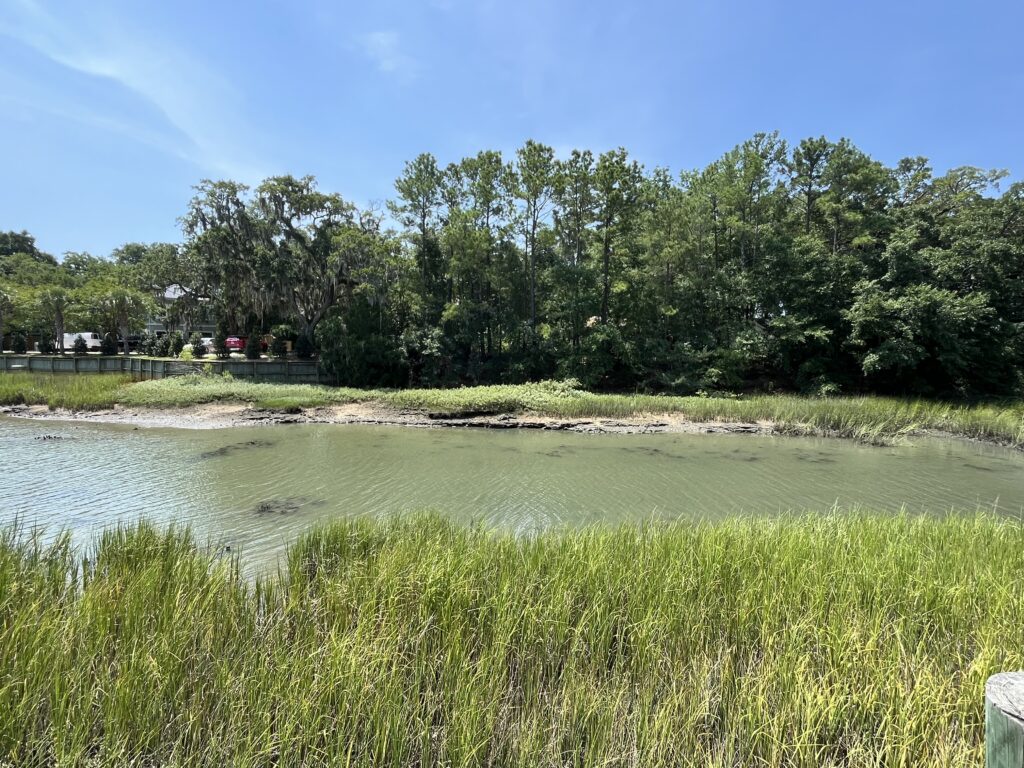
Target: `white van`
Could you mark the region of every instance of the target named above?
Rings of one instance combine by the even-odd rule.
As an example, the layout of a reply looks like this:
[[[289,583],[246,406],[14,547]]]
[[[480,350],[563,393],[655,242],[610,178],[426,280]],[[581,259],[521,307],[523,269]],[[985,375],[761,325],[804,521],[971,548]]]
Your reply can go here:
[[[100,351],[102,338],[100,334],[93,332],[75,332],[73,333],[63,333],[63,343],[65,351],[72,350],[77,337],[81,336],[86,343],[88,351]]]

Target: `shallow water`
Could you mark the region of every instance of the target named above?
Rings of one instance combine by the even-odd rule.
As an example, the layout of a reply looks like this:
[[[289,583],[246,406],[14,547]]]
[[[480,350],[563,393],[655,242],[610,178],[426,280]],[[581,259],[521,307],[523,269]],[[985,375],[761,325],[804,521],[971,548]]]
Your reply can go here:
[[[80,541],[109,523],[140,518],[190,524],[200,538],[242,550],[247,563],[270,563],[295,536],[313,523],[348,515],[386,515],[431,508],[463,521],[527,532],[551,527],[652,519],[701,518],[860,506],[878,510],[943,512],[984,508],[1015,515],[1024,513],[1024,453],[965,441],[917,438],[900,447],[878,448],[841,440],[720,434],[589,435],[521,430],[420,429],[345,425],[302,425],[214,430],[139,429],[113,425],[0,418],[0,524],[18,517],[27,523],[70,528]]]

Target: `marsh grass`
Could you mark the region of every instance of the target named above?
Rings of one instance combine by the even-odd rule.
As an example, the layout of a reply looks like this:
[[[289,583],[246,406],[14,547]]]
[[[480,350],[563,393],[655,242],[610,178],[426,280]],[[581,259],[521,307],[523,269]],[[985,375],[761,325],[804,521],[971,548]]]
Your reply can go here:
[[[67,374],[0,373],[0,405],[46,405],[54,409],[85,410],[98,410],[112,407],[118,400],[124,387],[129,381],[129,377],[113,374],[77,375]]]
[[[250,403],[257,407],[281,409],[292,407],[308,408],[371,400],[379,394],[375,391],[301,384],[277,384],[218,376],[195,375],[140,382],[124,388],[119,395],[121,404],[134,407],[172,408],[211,403]]]
[[[213,376],[188,376],[130,384],[123,377],[103,375],[47,376],[20,374],[0,374],[0,404],[39,403],[84,410],[110,407],[115,401],[130,407],[173,408],[206,403],[248,403],[261,408],[285,410],[368,402],[389,409],[418,411],[440,417],[513,413],[529,413],[563,419],[624,419],[645,416],[674,415],[697,422],[767,422],[780,432],[792,434],[825,434],[873,443],[888,443],[919,430],[939,431],[1024,448],[1024,405],[1021,401],[973,404],[874,396],[810,397],[791,395],[755,395],[736,398],[598,394],[582,391],[563,381],[446,389],[372,390],[264,383]]]
[[[52,545],[8,529],[0,543],[0,762],[13,765],[334,766],[963,766],[982,762],[984,680],[991,673],[1024,665],[1024,591],[1016,587],[1024,568],[1024,528],[1017,522],[980,518],[831,516],[594,529],[521,538],[460,527],[432,515],[390,522],[344,521],[310,533],[292,547],[280,574],[251,582],[241,578],[234,563],[209,555],[182,530],[161,531],[144,524],[108,532],[81,559],[62,537]]]

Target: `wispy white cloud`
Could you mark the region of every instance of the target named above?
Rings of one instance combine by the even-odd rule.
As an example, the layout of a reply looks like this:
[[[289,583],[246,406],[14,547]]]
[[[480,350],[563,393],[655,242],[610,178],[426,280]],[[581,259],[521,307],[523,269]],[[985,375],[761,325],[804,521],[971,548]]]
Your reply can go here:
[[[417,73],[417,62],[401,49],[399,34],[393,30],[382,30],[369,33],[362,36],[359,41],[365,55],[370,58],[381,72],[395,75],[405,79],[413,79]]]
[[[78,14],[63,12],[59,18],[33,0],[14,0],[0,9],[0,34],[13,38],[72,71],[111,81],[134,94],[166,120],[171,147],[162,147],[189,160],[207,173],[223,174],[251,182],[261,176],[241,146],[246,131],[241,115],[241,96],[231,83],[212,67],[205,65],[195,53],[182,51],[153,36],[128,25],[121,14],[106,13],[97,5],[91,5]],[[82,109],[66,116],[96,124],[98,116]],[[52,106],[46,110],[52,114],[67,113],[68,106]],[[154,133],[144,118],[138,120],[141,133]],[[110,121],[110,128],[124,131],[123,124]]]

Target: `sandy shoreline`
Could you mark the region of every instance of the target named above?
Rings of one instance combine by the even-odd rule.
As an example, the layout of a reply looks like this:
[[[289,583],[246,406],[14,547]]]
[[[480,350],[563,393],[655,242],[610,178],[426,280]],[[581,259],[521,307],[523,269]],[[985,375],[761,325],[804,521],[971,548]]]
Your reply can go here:
[[[387,425],[423,428],[531,429],[599,434],[706,433],[774,434],[778,432],[770,422],[745,423],[695,422],[673,414],[639,416],[626,419],[588,418],[568,419],[530,414],[501,414],[460,417],[436,416],[420,411],[393,410],[371,403],[355,403],[344,405],[298,409],[294,412],[256,408],[243,404],[212,403],[172,409],[132,408],[117,406],[110,410],[88,411],[51,410],[46,406],[0,406],[0,415],[51,421],[79,421],[147,427],[194,429],[210,429],[298,424],[352,424]]]

